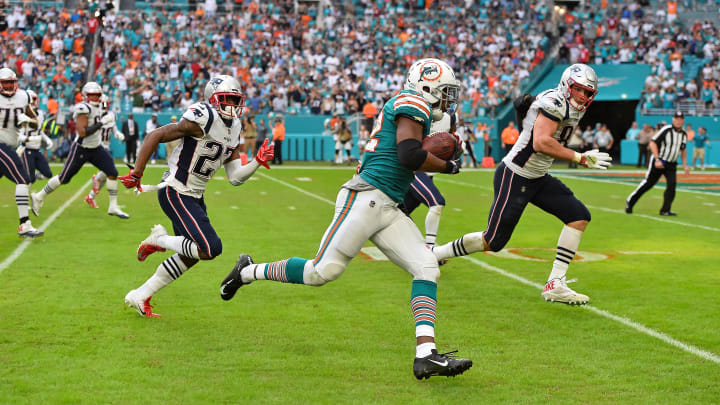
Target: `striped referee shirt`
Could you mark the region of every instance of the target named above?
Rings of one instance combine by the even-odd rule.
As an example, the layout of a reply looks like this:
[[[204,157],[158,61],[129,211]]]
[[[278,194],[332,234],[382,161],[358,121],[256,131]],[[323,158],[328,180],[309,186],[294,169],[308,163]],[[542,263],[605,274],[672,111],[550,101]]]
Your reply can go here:
[[[658,155],[660,159],[666,162],[673,163],[677,163],[680,153],[680,151],[686,148],[687,135],[685,131],[681,129],[679,130],[674,129],[671,125],[666,125],[659,130],[651,139],[658,145]]]

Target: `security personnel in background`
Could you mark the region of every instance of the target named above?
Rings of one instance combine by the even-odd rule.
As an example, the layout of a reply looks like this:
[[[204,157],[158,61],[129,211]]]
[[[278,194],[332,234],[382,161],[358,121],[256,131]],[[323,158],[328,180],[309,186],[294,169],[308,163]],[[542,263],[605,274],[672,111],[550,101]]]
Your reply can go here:
[[[666,187],[663,205],[660,211],[660,215],[667,216],[676,216],[677,214],[671,211],[671,206],[675,196],[677,160],[681,155],[685,174],[689,174],[689,168],[687,164],[687,154],[686,150],[687,134],[683,129],[684,115],[680,110],[673,115],[672,125],[663,126],[652,138],[649,143],[649,147],[651,154],[650,162],[647,174],[636,189],[632,192],[626,201],[625,213],[631,214],[634,206],[643,194],[649,190],[657,183],[661,176],[666,176]]]

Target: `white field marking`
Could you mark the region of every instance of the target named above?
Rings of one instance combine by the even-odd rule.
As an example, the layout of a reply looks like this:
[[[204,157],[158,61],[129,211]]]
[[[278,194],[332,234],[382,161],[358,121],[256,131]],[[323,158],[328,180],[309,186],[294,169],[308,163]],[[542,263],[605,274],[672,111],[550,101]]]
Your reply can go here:
[[[295,180],[303,182],[311,182],[312,180],[312,178],[308,177],[297,177]]]
[[[480,189],[489,190],[493,190],[493,187],[489,186],[483,186],[475,184],[449,179],[442,177],[434,177],[435,180],[439,180],[442,182],[444,182],[453,184],[466,186]]]
[[[235,209],[235,210],[239,209],[239,207],[235,205],[230,206],[231,209]]]
[[[714,203],[704,202],[703,205],[713,207],[717,205]]]
[[[599,179],[590,177],[573,175],[571,174],[554,171],[553,170],[551,174],[557,177],[563,177],[575,179],[614,184],[630,186],[636,188],[639,183],[636,184],[614,180],[604,179]],[[678,192],[685,192],[690,193],[707,195],[714,196],[718,197],[718,194],[710,192],[683,188],[677,187],[676,190]],[[665,189],[665,184],[657,183],[654,187],[661,189]],[[622,172],[625,173],[635,173],[633,172]]]
[[[326,202],[334,206],[335,202],[325,198],[313,193],[307,191],[284,181],[275,178],[271,176],[261,172],[256,172],[256,174],[260,176],[276,182],[286,186],[306,195],[324,202]]]
[[[76,199],[84,193],[86,189],[90,186],[92,180],[89,180],[74,194],[67,200],[41,225],[38,229],[44,232],[65,209]],[[0,273],[10,266],[24,251],[29,246],[33,239],[31,238],[26,238],[7,258],[0,263]],[[46,235],[41,237],[47,237]]]
[[[710,361],[720,364],[720,357],[710,352],[705,351],[677,340],[661,332],[656,331],[633,321],[627,318],[615,315],[607,311],[596,308],[589,305],[583,305],[584,308],[608,319],[613,320],[659,340]],[[506,277],[511,278],[523,284],[542,290],[544,286],[494,266],[470,256],[463,256],[462,259],[468,260],[486,269],[493,271]],[[328,203],[334,205],[334,202],[290,184],[272,177],[263,173],[258,173],[262,176],[287,186],[306,195]]]
[[[615,315],[606,311],[587,304],[581,307],[606,318],[620,323],[645,334],[656,338],[668,344],[707,360],[720,364],[720,356],[685,343],[671,337],[666,334],[654,330],[627,318]],[[542,290],[544,286],[489,264],[485,262],[470,256],[464,256],[460,258],[473,262],[483,268],[513,279],[523,284],[534,287],[539,290]]]
[[[604,207],[595,206],[587,205],[587,207],[593,209],[598,210],[630,216],[630,215],[649,219],[657,221],[697,228],[716,232],[720,231],[720,228],[715,228],[702,225],[687,223],[675,220],[667,219],[653,216],[642,214],[632,213],[634,214],[626,214],[624,210],[612,209]]]
[[[680,225],[713,231],[720,231],[720,229],[701,225],[694,224],[647,215],[634,213],[633,216],[640,217],[657,221],[670,223]],[[474,188],[485,189],[486,187],[464,182],[444,179],[437,179],[443,182],[449,182],[455,184]],[[628,216],[623,210],[613,209],[602,207],[586,205],[589,208]],[[585,180],[585,177],[577,177],[577,179]]]
[[[663,251],[617,251],[617,253],[631,255],[635,255],[646,254],[650,255],[663,254],[675,254],[675,252]]]
[[[288,209],[292,211],[296,210],[296,207],[294,206],[289,206]]]
[[[463,210],[459,208],[453,208],[453,211],[457,212],[461,212]]]

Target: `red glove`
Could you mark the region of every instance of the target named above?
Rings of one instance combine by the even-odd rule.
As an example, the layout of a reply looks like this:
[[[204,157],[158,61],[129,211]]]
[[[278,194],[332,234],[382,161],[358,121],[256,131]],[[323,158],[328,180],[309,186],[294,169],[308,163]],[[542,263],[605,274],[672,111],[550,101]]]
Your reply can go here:
[[[255,157],[256,161],[261,165],[270,170],[269,164],[268,166],[267,161],[274,159],[274,144],[268,145],[270,139],[265,139],[262,145],[259,149]]]
[[[458,160],[462,158],[464,152],[463,147],[463,142],[460,138],[456,133],[451,133],[455,139],[456,143],[455,151],[453,155],[450,160],[458,161]]]
[[[142,175],[140,176],[135,175],[133,169],[130,169],[128,175],[124,176],[119,176],[118,178],[122,183],[125,187],[129,189],[136,188],[140,191],[142,191],[141,183],[141,179]]]

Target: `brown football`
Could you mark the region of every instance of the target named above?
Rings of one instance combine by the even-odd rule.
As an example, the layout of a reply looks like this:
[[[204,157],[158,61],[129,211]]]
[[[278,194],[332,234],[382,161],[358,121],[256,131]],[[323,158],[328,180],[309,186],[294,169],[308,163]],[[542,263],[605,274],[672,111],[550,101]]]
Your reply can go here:
[[[422,149],[426,150],[441,159],[446,160],[450,159],[455,152],[455,149],[457,145],[456,139],[452,134],[445,132],[437,132],[431,134],[423,139],[422,145]]]

